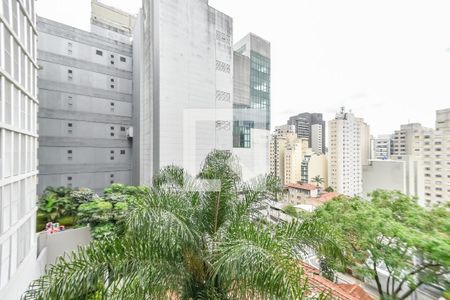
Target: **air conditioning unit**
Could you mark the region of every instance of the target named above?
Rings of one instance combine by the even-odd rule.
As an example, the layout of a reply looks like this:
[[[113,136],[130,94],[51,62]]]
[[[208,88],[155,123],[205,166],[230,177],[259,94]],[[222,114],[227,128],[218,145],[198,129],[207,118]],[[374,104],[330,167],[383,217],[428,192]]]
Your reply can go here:
[[[127,130],[126,135],[127,133],[127,138],[131,138],[129,139],[133,138],[133,128],[131,125]]]

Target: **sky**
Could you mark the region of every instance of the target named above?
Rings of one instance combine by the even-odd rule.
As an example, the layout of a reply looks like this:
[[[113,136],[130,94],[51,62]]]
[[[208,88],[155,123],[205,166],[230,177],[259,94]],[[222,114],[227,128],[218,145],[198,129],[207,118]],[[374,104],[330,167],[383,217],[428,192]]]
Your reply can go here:
[[[327,120],[332,119],[342,105],[364,119],[370,126],[372,135],[390,133],[399,128],[400,124],[418,122],[429,127],[434,127],[436,109],[450,108],[450,1],[445,0],[233,0],[209,0],[210,5],[232,17],[234,29],[234,41],[238,40],[250,31],[271,42],[272,84],[272,127],[285,124],[288,117],[303,112],[322,112]],[[37,0],[36,5],[38,15],[89,31],[90,9],[90,0]],[[131,13],[137,13],[142,0],[101,0],[106,4],[111,5]]]

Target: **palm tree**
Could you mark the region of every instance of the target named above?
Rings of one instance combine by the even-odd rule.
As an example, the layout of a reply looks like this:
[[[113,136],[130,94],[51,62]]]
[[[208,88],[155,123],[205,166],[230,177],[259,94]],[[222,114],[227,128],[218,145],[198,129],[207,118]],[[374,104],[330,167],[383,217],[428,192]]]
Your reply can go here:
[[[318,187],[324,183],[324,179],[319,175],[315,176],[315,177],[310,180],[318,185],[316,186]]]
[[[138,199],[129,212],[127,227],[123,235],[115,239],[96,241],[72,254],[70,259],[61,257],[58,263],[49,269],[46,275],[35,281],[22,299],[303,299],[307,293],[306,280],[297,262],[308,248],[322,254],[339,255],[339,249],[320,226],[311,221],[274,224],[261,219],[258,209],[271,192],[268,188],[275,188],[274,180],[270,177],[261,178],[250,184],[241,182],[235,158],[228,152],[214,151],[208,155],[198,176],[192,179],[182,168],[168,167],[161,170],[147,196]]]

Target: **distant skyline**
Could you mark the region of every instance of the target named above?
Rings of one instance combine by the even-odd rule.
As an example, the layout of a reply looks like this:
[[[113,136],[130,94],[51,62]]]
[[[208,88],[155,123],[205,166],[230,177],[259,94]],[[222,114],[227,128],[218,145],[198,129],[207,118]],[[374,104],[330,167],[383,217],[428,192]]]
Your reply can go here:
[[[296,1],[282,0],[209,0],[210,5],[234,18],[234,40],[236,41],[251,31],[270,41],[272,46],[272,127],[286,123],[288,117],[303,112],[323,112],[326,120],[332,119],[341,106],[345,106],[369,124],[373,135],[390,133],[406,122],[418,122],[428,127],[434,127],[436,109],[450,108],[450,20],[448,16],[450,2],[446,0],[427,1],[423,0],[372,1],[366,0],[300,0]],[[90,0],[40,0],[36,2],[38,15],[89,31]],[[141,0],[103,0],[102,2],[135,14],[141,5]]]

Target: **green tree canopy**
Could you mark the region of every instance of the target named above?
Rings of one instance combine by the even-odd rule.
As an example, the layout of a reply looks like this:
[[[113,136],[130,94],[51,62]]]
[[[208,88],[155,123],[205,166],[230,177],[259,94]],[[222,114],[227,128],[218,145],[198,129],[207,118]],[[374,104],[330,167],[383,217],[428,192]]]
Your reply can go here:
[[[349,267],[358,275],[366,279],[375,280],[381,299],[405,299],[419,287],[426,284],[446,285],[445,276],[449,274],[450,262],[450,215],[448,207],[438,207],[428,210],[418,205],[416,200],[398,192],[392,192],[379,190],[371,194],[370,202],[357,197],[353,198],[341,197],[327,203],[315,211],[312,217],[329,228],[334,230],[339,239],[344,251],[346,259],[344,265],[331,256],[325,257],[327,264],[342,271]],[[382,280],[381,270],[387,271],[388,277]]]
[[[306,281],[298,262],[306,249],[313,249],[322,255],[339,256],[339,248],[320,225],[311,221],[276,224],[258,221],[258,208],[270,193],[269,188],[277,187],[272,178],[261,178],[250,184],[241,182],[235,157],[228,152],[216,151],[207,156],[199,175],[195,178],[191,177],[182,169],[175,167],[163,168],[155,179],[153,187],[138,195],[134,204],[125,211],[127,221],[125,231],[118,237],[99,240],[73,254],[71,261],[63,258],[42,277],[31,285],[23,299],[271,299],[303,299],[307,292],[305,285]]]

